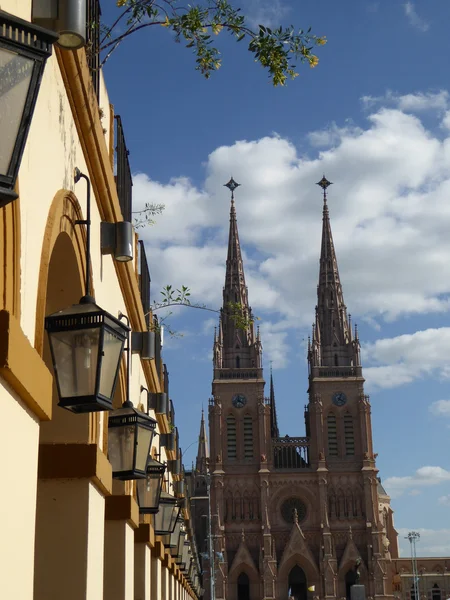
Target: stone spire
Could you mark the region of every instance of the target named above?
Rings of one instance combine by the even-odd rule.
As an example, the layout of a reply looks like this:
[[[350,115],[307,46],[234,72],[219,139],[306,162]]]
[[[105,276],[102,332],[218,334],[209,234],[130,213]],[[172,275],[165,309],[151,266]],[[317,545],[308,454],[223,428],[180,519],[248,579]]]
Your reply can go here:
[[[240,245],[234,197],[234,192],[240,185],[232,179],[225,185],[231,192],[230,223],[226,267],[225,284],[223,290],[223,305],[220,316],[219,330],[214,341],[214,368],[238,368],[261,367],[261,345],[259,337],[255,335],[252,312],[248,302],[248,291],[246,286],[242,256]]]
[[[271,438],[275,438],[279,437],[279,432],[277,420],[277,416],[275,398],[273,378],[272,367],[271,365],[270,372],[270,404],[271,410],[270,414],[271,430]]]
[[[323,214],[322,237],[319,276],[319,281],[317,290],[318,298],[316,309],[316,318],[313,327],[311,344],[308,350],[310,366],[359,366],[359,345],[353,338],[345,306],[332,234],[327,201],[327,189],[331,183],[324,176],[318,184],[323,189]]]
[[[204,411],[202,407],[201,423],[200,426],[200,430],[198,442],[198,450],[196,460],[196,471],[202,474],[206,474],[208,465],[209,457],[209,453],[204,415]]]

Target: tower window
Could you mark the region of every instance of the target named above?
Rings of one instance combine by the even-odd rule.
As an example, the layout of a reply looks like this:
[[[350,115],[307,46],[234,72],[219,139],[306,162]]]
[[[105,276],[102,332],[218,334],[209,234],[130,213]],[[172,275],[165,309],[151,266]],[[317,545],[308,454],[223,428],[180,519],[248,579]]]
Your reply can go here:
[[[338,366],[338,356],[336,353],[334,356],[334,365],[337,366]]]
[[[344,415],[344,429],[345,447],[345,451],[347,456],[354,455],[355,453],[354,429],[353,424],[353,418],[351,414],[348,413]]]
[[[244,430],[244,458],[249,459],[253,458],[253,427],[252,418],[250,415],[246,415],[243,420]]]
[[[337,431],[337,427],[336,418],[334,414],[330,413],[327,418],[328,447],[328,451],[330,456],[337,456],[338,454]]]
[[[436,582],[433,586],[432,591],[432,600],[441,600],[441,591],[438,584]]]
[[[238,356],[236,356],[236,368],[240,368],[240,357]]]
[[[234,416],[230,415],[226,418],[227,438],[227,455],[228,459],[236,459],[236,421]]]

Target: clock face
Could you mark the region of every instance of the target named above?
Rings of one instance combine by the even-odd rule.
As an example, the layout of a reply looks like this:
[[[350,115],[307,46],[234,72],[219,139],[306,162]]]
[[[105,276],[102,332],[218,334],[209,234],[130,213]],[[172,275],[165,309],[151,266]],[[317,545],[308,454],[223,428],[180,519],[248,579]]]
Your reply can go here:
[[[281,514],[283,518],[286,523],[294,523],[294,510],[296,510],[298,519],[299,522],[303,521],[306,516],[306,505],[298,498],[293,497],[284,501],[281,507]]]
[[[244,395],[240,394],[237,394],[233,397],[232,402],[234,407],[236,408],[240,408],[244,407],[247,401],[247,400]]]
[[[342,407],[340,406],[344,406],[347,401],[347,398],[344,392],[335,392],[332,398],[332,402],[337,406]]]

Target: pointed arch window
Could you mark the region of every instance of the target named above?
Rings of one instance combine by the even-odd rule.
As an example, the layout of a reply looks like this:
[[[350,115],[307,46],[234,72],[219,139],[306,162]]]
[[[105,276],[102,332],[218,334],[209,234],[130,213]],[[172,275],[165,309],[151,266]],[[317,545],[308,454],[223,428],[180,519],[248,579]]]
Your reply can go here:
[[[245,415],[243,421],[244,448],[244,458],[249,459],[253,458],[253,421],[251,415]]]
[[[347,456],[351,456],[355,455],[355,445],[354,434],[353,417],[349,412],[344,415],[344,430],[345,448],[345,452]]]
[[[334,356],[334,366],[339,366],[338,360],[338,356],[336,353]]]
[[[431,593],[431,600],[441,600],[442,596],[441,595],[441,590],[438,584],[436,583],[435,583],[432,588]]]
[[[239,370],[240,366],[240,357],[238,356],[236,356],[236,368],[238,368]]]
[[[233,415],[229,415],[226,420],[227,438],[227,459],[236,459],[236,420]]]
[[[330,456],[337,456],[338,454],[337,426],[336,417],[332,412],[327,417],[327,423],[328,445],[328,452]]]

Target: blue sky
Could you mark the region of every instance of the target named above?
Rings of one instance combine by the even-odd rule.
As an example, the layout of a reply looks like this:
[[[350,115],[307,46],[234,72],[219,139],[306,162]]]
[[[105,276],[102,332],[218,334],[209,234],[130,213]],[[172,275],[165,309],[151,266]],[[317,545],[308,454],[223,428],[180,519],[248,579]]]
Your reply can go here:
[[[167,208],[154,227],[139,231],[145,240],[152,274],[152,296],[157,300],[163,284],[189,285],[194,300],[218,308],[223,284],[229,204],[227,190],[222,187],[232,174],[242,185],[237,194],[237,211],[251,305],[261,321],[266,373],[272,360],[282,434],[302,435],[307,384],[304,342],[313,319],[320,247],[321,195],[315,184],[324,172],[334,184],[329,193],[330,213],[346,303],[359,327],[368,392],[371,396],[374,440],[380,474],[393,498],[396,525],[402,538],[410,528],[423,532],[418,554],[450,555],[450,529],[447,524],[450,501],[450,371],[447,358],[450,354],[450,243],[447,238],[450,227],[450,104],[448,74],[450,4],[446,0],[418,1],[319,0],[315,2],[247,0],[237,3],[257,22],[263,14],[272,22],[313,28],[314,33],[327,36],[328,44],[318,51],[320,62],[317,68],[302,67],[298,78],[285,88],[272,88],[263,69],[254,62],[244,46],[223,35],[217,39],[223,54],[223,67],[207,82],[194,70],[195,58],[182,44],[175,44],[166,30],[157,26],[128,39],[110,59],[104,71],[112,103],[123,121],[135,183],[134,201],[137,208],[147,201],[164,202]],[[185,337],[166,340],[164,352],[183,450],[197,440],[201,406],[207,406],[212,376],[211,351],[214,320],[212,313],[182,309],[174,311],[169,323]],[[185,452],[187,466],[195,455],[196,442]]]

